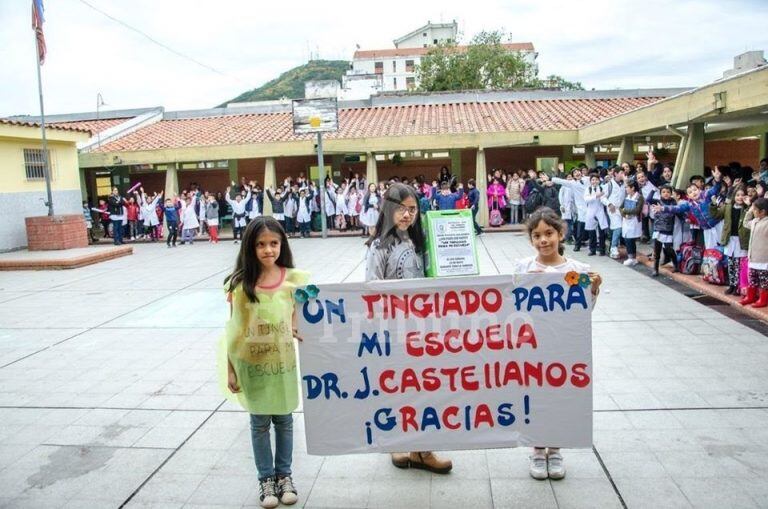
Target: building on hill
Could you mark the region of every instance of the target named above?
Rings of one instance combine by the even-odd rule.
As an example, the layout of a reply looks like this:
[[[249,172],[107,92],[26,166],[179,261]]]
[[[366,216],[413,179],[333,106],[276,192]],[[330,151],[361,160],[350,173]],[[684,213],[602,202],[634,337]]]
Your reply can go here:
[[[458,25],[455,20],[450,23],[438,23],[434,24],[430,22],[423,26],[393,41],[395,48],[425,48],[436,45],[440,43],[452,43],[457,41],[458,33]]]
[[[459,26],[454,22],[434,24],[430,22],[416,30],[394,40],[395,48],[368,50],[357,50],[353,56],[352,68],[346,73],[342,87],[342,99],[360,99],[377,93],[415,90],[419,86],[416,68],[432,47],[442,43],[456,43]],[[531,42],[503,44],[508,51],[519,53],[531,66],[532,72],[536,73],[537,69],[536,59],[538,55]],[[467,46],[455,46],[455,51],[466,51]]]

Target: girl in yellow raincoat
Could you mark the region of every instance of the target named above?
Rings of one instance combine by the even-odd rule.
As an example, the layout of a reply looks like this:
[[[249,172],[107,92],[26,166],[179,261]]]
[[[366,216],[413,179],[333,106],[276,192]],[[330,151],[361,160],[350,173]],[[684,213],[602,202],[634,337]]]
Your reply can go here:
[[[297,408],[299,400],[296,355],[294,341],[296,335],[294,305],[294,291],[307,283],[308,273],[293,268],[293,259],[284,230],[275,218],[261,216],[250,222],[245,231],[234,271],[225,281],[225,289],[231,310],[231,314],[220,349],[220,373],[221,385],[228,399],[235,401],[249,412],[253,452],[259,478],[261,506],[267,508],[277,507],[278,503],[293,504],[299,499],[291,477],[293,434],[292,411]],[[270,425],[274,426],[276,448],[273,459],[270,437]]]

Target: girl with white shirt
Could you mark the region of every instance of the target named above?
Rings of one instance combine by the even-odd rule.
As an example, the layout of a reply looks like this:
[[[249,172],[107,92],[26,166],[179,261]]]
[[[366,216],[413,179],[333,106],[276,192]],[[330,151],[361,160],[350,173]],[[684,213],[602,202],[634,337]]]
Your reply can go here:
[[[347,207],[350,221],[349,224],[353,231],[359,228],[359,218],[361,210],[358,210],[359,205],[361,208],[361,196],[354,184],[351,184],[349,187],[347,203]]]
[[[638,183],[633,179],[626,183],[626,196],[624,202],[620,208],[622,218],[622,236],[625,242],[628,258],[623,265],[630,266],[637,265],[636,255],[637,251],[637,241],[642,235],[642,225],[641,220],[644,202],[644,198],[639,191]]]
[[[349,187],[343,182],[341,186],[336,188],[335,213],[335,225],[337,230],[341,231],[347,229],[347,222],[345,217],[349,215],[349,211],[347,203],[347,195],[349,191]]]
[[[602,201],[607,208],[607,215],[609,223],[610,237],[610,257],[616,260],[619,256],[618,248],[621,238],[622,217],[619,209],[623,204],[626,193],[623,185],[624,179],[624,175],[623,170],[618,166],[613,167],[613,175],[609,176],[603,187],[605,194]]]
[[[538,272],[553,273],[566,273],[572,271],[589,274],[594,307],[602,280],[599,274],[589,271],[589,265],[563,256],[566,226],[563,220],[551,209],[543,206],[531,214],[527,222],[526,227],[531,244],[537,250],[537,255],[526,258],[515,263],[513,273],[533,273]],[[535,447],[530,457],[529,472],[534,479],[543,480],[548,478],[556,480],[564,478],[565,474],[564,462],[559,448],[551,447]]]
[[[600,183],[600,178],[597,174],[593,174],[590,178],[590,184],[584,191],[584,200],[586,205],[585,228],[589,236],[589,256],[594,256],[598,250],[601,256],[605,256],[605,231],[608,227],[608,222],[603,203],[603,199],[605,194]]]

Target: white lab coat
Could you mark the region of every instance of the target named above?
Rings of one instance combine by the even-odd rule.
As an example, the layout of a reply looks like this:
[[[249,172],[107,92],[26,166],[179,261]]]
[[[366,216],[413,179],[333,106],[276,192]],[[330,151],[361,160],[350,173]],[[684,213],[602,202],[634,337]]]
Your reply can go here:
[[[566,186],[561,186],[558,194],[558,198],[561,208],[562,219],[567,220],[573,220],[575,213],[575,203],[573,197],[573,192],[571,188]]]
[[[569,180],[557,177],[553,177],[552,180],[555,184],[568,187],[572,190],[578,221],[584,222],[587,215],[587,210],[586,203],[584,200],[584,193],[589,184],[589,177],[582,177],[581,181]]]
[[[189,205],[186,204],[186,202],[182,202],[182,221],[184,230],[191,229],[195,229],[200,227],[197,215],[195,212],[195,205],[197,201],[197,195],[193,193],[191,201]]]
[[[607,207],[612,204],[615,208],[615,211],[611,214],[610,210],[606,210],[609,221],[609,228],[612,230],[620,229],[622,226],[622,217],[619,209],[623,204],[626,193],[625,187],[621,184],[614,181],[610,181],[603,184],[603,189],[606,194],[603,198],[603,204]]]
[[[594,231],[599,227],[602,231],[608,227],[608,221],[602,200],[602,196],[598,198],[597,193],[602,192],[602,188],[599,184],[595,189],[591,185],[584,190],[584,199],[586,207],[585,224],[586,231]]]
[[[335,215],[349,215],[349,209],[347,203],[347,197],[349,190],[349,186],[347,186],[340,195],[337,191],[336,196],[336,202]]]
[[[622,237],[626,239],[640,238],[642,235],[642,224],[636,215],[629,217],[623,217],[622,222]],[[626,199],[637,201],[641,195],[640,193],[636,193],[631,196],[626,196]]]
[[[141,200],[141,204],[140,211],[144,219],[143,223],[145,227],[153,227],[159,225],[159,220],[157,216],[156,209],[157,203],[161,197],[159,194],[151,203],[147,203],[142,195]]]
[[[245,219],[246,210],[245,210],[247,202],[251,199],[251,193],[250,188],[247,192],[245,199],[238,202],[230,198],[229,193],[225,193],[225,199],[232,209],[233,213],[233,223],[233,227],[246,227],[246,217]],[[237,218],[234,217],[236,215],[243,215],[243,217]]]

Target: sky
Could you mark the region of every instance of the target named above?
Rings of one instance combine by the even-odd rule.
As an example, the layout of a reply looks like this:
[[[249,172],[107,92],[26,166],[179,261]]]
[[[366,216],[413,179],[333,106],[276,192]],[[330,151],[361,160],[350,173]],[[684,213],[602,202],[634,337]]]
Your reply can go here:
[[[733,64],[733,56],[748,50],[768,50],[768,1],[648,0],[641,2],[622,0],[543,1],[501,0],[476,0],[472,2],[389,0],[385,3],[293,0],[289,3],[251,0],[44,0],[48,54],[42,70],[46,114],[95,111],[98,93],[104,100],[103,110],[164,106],[166,111],[209,108],[259,86],[316,55],[324,59],[351,60],[357,44],[363,49],[392,48],[394,39],[431,22],[456,20],[466,41],[479,31],[502,29],[511,34],[513,42],[532,42],[537,50],[540,75],[558,74],[569,80],[581,82],[587,89],[641,88],[699,86],[717,79]],[[39,115],[34,38],[30,18],[31,0],[0,0],[0,116],[23,114]],[[148,35],[174,51],[170,51],[94,9],[99,10]]]

